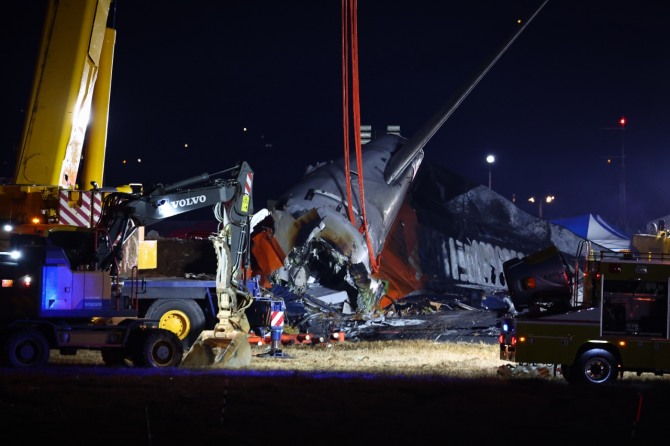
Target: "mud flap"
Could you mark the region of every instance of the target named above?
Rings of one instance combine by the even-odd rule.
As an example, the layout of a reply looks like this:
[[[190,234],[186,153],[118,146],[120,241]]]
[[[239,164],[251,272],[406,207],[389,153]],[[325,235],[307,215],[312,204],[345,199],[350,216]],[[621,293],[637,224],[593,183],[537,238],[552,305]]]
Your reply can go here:
[[[223,368],[239,368],[248,366],[251,362],[251,348],[246,334],[242,332],[237,333],[234,337],[216,337],[210,330],[209,332],[202,332],[199,338],[191,347],[182,360],[181,367],[190,368],[206,368],[210,367]]]

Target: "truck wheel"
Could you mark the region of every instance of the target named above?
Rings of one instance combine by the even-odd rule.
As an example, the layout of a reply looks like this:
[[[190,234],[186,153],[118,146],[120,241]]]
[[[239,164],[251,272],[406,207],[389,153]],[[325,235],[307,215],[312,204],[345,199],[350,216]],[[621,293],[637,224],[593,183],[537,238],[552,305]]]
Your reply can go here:
[[[133,362],[136,367],[149,367],[156,368],[175,367],[182,361],[184,351],[181,342],[173,332],[163,329],[151,329],[140,334],[133,346]]]
[[[21,329],[11,332],[4,341],[2,347],[2,362],[7,365],[14,368],[21,368],[40,367],[46,365],[49,359],[50,353],[50,347],[44,335],[39,330],[32,329]]]
[[[569,368],[570,369],[568,381],[576,383],[601,384],[611,382],[617,379],[617,362],[614,356],[608,351],[601,349],[592,349],[582,354],[574,365]]]
[[[190,300],[166,299],[162,299],[154,302],[147,311],[144,317],[148,319],[159,320],[159,327],[174,332],[182,342],[182,346],[187,351],[205,328],[205,316],[202,310],[195,301]]]

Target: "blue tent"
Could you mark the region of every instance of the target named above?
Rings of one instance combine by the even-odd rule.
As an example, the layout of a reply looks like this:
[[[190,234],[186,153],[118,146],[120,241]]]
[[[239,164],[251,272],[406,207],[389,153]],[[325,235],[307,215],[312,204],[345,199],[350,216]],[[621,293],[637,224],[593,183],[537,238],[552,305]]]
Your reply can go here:
[[[585,214],[575,217],[555,220],[551,220],[551,223],[564,227],[579,236],[612,251],[618,251],[630,249],[630,238],[608,223],[599,215]]]

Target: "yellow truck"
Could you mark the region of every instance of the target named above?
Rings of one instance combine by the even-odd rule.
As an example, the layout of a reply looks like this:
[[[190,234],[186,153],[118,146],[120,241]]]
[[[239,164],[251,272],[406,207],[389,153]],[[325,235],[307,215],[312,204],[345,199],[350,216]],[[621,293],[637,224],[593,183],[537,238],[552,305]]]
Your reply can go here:
[[[660,230],[658,234],[633,236],[630,249],[623,252],[606,251],[595,253],[587,247],[581,260],[579,254],[573,268],[554,246],[522,259],[509,259],[503,266],[509,292],[518,314],[505,316],[501,322],[500,343],[500,359],[524,364],[541,364],[554,365],[569,383],[603,384],[614,381],[626,372],[662,375],[670,372],[670,353],[668,295],[670,276],[670,256],[665,248],[667,244],[665,232]]]

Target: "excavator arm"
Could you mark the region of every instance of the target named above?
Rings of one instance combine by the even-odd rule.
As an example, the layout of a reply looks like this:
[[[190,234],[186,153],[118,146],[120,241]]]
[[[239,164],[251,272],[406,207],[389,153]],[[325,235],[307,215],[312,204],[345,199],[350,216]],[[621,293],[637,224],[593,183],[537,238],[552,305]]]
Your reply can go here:
[[[104,197],[101,218],[96,225],[97,239],[96,269],[103,270],[114,268],[121,255],[124,244],[140,226],[149,226],[171,217],[207,207],[213,208],[215,215],[225,230],[229,246],[233,252],[233,271],[240,271],[240,266],[248,263],[249,253],[249,221],[253,211],[252,194],[253,172],[248,163],[243,162],[236,167],[213,174],[204,174],[166,186],[160,185],[145,193],[140,191],[132,193],[120,192],[111,192]],[[224,173],[233,174],[233,178],[219,178]]]

